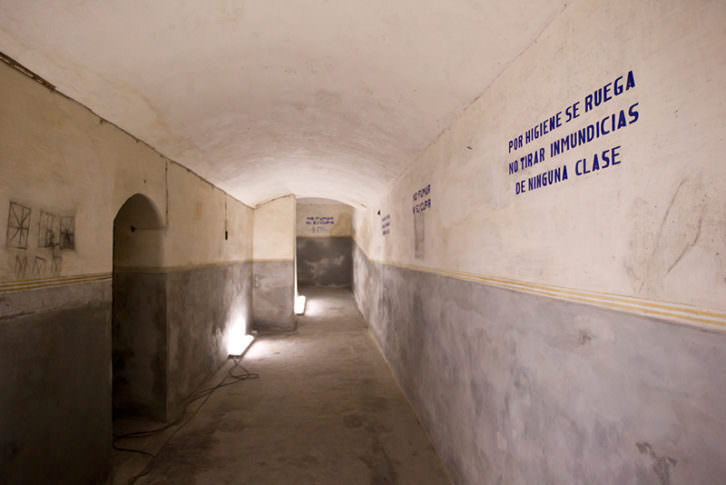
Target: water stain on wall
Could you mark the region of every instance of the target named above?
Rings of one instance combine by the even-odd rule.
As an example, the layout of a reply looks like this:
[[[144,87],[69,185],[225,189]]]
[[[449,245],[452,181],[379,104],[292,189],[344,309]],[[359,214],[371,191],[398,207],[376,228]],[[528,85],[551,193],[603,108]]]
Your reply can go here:
[[[651,444],[647,442],[637,442],[636,447],[641,454],[651,458],[652,462],[652,470],[659,480],[661,485],[672,485],[670,473],[671,469],[677,465],[677,460],[668,456],[660,456],[656,454]]]
[[[630,245],[632,257],[625,264],[625,268],[632,281],[633,287],[637,294],[647,294],[662,287],[664,279],[680,266],[688,254],[701,240],[704,214],[706,209],[705,191],[701,180],[685,178],[677,185],[670,200],[659,217],[657,208],[641,198],[635,202],[631,210],[631,214],[634,222]],[[639,221],[660,221],[656,228],[639,222]]]
[[[419,213],[413,215],[414,223],[414,255],[416,259],[423,259],[425,256],[424,241],[425,243],[425,219],[423,213]]]

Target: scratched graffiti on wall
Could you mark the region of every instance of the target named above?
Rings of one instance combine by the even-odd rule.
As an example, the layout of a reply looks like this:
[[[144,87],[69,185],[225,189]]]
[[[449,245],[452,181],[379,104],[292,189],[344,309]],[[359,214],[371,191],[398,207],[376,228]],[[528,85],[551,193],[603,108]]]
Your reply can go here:
[[[6,234],[6,243],[8,248],[26,249],[27,247],[30,225],[31,209],[15,202],[11,201],[9,205],[7,229]]]
[[[64,216],[60,218],[60,249],[75,249],[75,218],[72,216]]]
[[[15,254],[15,263],[14,270],[16,277],[22,277],[26,275],[27,271],[27,254]]]
[[[75,249],[74,224],[74,216],[61,216],[43,211],[42,210],[40,216],[39,239],[39,247],[46,248],[58,247],[61,249]]]
[[[43,210],[37,212],[37,225],[33,226],[34,209],[11,200],[8,210],[8,218],[6,234],[6,247],[9,251],[9,268],[13,273],[16,279],[56,276],[61,273],[63,264],[62,250],[75,250],[75,217],[68,215],[59,215]],[[37,226],[37,247],[32,247],[32,240],[35,240],[35,234],[31,240],[31,232]]]
[[[59,218],[55,215],[41,210],[40,213],[39,232],[38,247],[43,248],[49,248],[53,247],[57,244],[59,244],[60,238]]]

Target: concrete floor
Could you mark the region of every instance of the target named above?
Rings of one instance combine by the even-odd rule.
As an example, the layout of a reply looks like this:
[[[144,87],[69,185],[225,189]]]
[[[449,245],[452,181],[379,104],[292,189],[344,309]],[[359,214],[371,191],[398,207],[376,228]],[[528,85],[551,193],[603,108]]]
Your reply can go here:
[[[148,473],[134,482],[138,484],[174,483],[179,484],[426,484],[450,483],[438,457],[371,338],[349,290],[303,289],[308,301],[305,316],[299,318],[299,329],[293,334],[260,336],[245,356],[243,364],[260,379],[245,381],[217,390],[186,425],[146,439],[121,441],[118,445],[145,449],[158,455],[152,460],[145,456],[116,452],[114,483],[125,483],[146,466]],[[150,423],[127,421],[117,424],[116,432],[142,429]],[[208,384],[218,383],[231,364],[227,363]],[[196,404],[189,407],[188,415],[198,408]]]

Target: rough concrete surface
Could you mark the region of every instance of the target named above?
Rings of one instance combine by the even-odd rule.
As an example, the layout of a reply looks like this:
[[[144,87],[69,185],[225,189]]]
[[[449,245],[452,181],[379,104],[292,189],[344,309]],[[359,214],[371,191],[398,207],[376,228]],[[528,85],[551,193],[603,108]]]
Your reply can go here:
[[[485,286],[452,278],[370,262],[357,246],[354,253],[356,299],[371,327],[371,331],[456,483],[537,484],[627,484],[725,483],[726,479],[726,410],[723,405],[726,400],[726,336],[623,313]]]
[[[182,404],[197,386],[217,370],[228,354],[227,341],[228,333],[235,327],[244,334],[250,328],[252,288],[251,282],[252,262],[211,266],[167,273],[167,301],[169,370],[168,375],[169,403],[169,417],[177,416],[181,409]]]
[[[227,338],[232,327],[238,327],[244,335],[251,320],[251,278],[252,264],[247,262],[157,273],[131,272],[127,271],[114,273],[114,398],[114,406],[117,416],[144,416],[161,420],[172,419],[181,411],[182,403],[198,385],[218,368],[227,356]]]
[[[60,310],[44,310],[0,317],[0,484],[56,483],[61,484],[102,484],[107,474],[111,453],[111,323],[110,281],[104,281],[5,294],[0,294],[0,300],[10,300],[10,306],[17,299],[32,298],[41,301],[65,293],[70,301],[76,301],[79,294],[91,300],[74,307],[67,306]]]
[[[245,357],[242,365],[259,375],[259,379],[245,381],[216,391],[197,415],[164,446],[151,465],[149,474],[139,480],[137,484],[214,484],[223,483],[272,485],[297,483],[334,484],[449,484],[439,459],[370,337],[348,289],[307,289],[308,307],[296,333],[258,338]],[[217,383],[230,366],[229,362],[207,385]]]
[[[167,317],[166,274],[123,271],[116,271],[113,275],[112,350],[113,390],[113,403],[114,417],[129,416],[147,416],[162,420],[167,419]]]
[[[294,277],[294,260],[287,261],[253,261],[253,324],[255,329],[266,331],[294,330],[295,326],[294,301],[295,294]]]
[[[302,286],[325,287],[350,287],[352,283],[352,237],[297,237],[297,254],[298,284]]]

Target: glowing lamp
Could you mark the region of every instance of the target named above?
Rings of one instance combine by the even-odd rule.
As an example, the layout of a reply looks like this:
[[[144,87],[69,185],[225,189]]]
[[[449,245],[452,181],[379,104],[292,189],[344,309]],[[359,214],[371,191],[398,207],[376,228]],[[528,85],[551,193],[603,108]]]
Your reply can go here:
[[[296,315],[301,315],[305,313],[306,297],[303,295],[297,295],[295,299],[294,310]]]
[[[254,340],[254,336],[247,333],[247,327],[244,318],[239,316],[234,318],[232,323],[230,324],[227,336],[227,350],[229,355],[234,356],[239,356],[243,354],[252,343]]]
[[[247,349],[251,345],[254,340],[254,336],[250,334],[242,334],[240,333],[236,335],[230,335],[228,343],[228,354],[232,356],[241,356]]]

